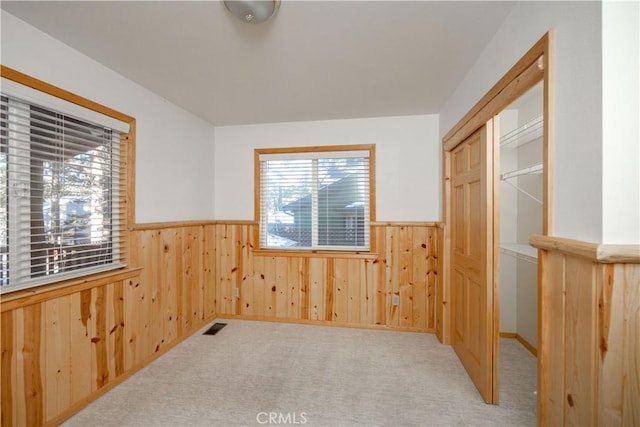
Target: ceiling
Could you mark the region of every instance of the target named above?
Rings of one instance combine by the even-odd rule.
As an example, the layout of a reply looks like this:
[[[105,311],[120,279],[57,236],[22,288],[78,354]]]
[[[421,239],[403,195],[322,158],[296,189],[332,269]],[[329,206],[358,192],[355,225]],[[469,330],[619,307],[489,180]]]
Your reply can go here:
[[[244,124],[438,113],[512,8],[515,2],[454,1],[283,1],[276,17],[264,23],[252,25],[240,22],[230,15],[220,1],[69,1],[3,1],[1,8],[216,126]]]

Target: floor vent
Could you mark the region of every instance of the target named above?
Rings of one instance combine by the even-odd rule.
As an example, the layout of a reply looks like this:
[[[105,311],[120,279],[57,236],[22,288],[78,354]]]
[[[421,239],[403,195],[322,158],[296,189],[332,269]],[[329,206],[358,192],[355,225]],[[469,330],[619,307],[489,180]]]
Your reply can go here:
[[[205,333],[204,331],[204,335],[214,335],[227,325],[226,323],[214,323]]]

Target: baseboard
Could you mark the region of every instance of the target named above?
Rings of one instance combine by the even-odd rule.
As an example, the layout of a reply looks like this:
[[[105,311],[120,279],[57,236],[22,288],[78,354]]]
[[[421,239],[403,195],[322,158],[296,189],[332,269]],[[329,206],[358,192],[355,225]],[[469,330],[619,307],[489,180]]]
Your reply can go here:
[[[518,334],[514,332],[500,332],[499,336],[502,338],[506,338],[515,339],[521,343],[526,349],[536,357],[537,357],[537,349],[521,336]]]
[[[500,332],[500,337],[503,338],[512,338],[512,339],[516,338],[517,334],[514,332]]]
[[[526,349],[536,357],[537,357],[537,349],[527,341],[521,336],[517,334],[516,333],[515,339],[519,341]]]
[[[293,319],[279,318],[275,317],[259,316],[236,315],[230,314],[218,314],[216,318],[223,319],[234,319],[285,323],[314,325],[329,326],[366,329],[387,330],[407,332],[432,333],[435,333],[435,328],[423,328],[407,327],[372,324],[365,324],[319,320]]]

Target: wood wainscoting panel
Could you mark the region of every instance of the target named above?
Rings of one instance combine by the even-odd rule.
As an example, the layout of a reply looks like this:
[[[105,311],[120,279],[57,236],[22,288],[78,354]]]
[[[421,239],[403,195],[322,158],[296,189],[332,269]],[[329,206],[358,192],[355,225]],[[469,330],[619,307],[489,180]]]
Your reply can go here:
[[[591,425],[595,417],[596,399],[596,353],[597,313],[595,265],[587,260],[574,257],[567,257],[565,263],[565,334],[564,338],[565,360],[564,372],[565,380],[565,414],[564,423],[570,425]]]
[[[174,225],[164,228],[153,227],[133,230],[141,269],[139,281],[129,281],[125,287],[125,299],[128,303],[125,307],[126,340],[129,344],[129,354],[126,359],[127,369],[142,362],[148,358],[149,354],[159,352],[176,341],[192,333],[204,320],[215,317],[215,266],[216,248],[212,243],[215,232],[213,224],[195,224]]]
[[[46,369],[44,357],[46,353],[45,345],[43,341],[43,303],[39,303],[9,311],[2,313],[3,332],[1,353],[3,359],[2,374],[2,414],[1,418],[3,426],[38,426],[44,423],[45,412],[44,403],[45,402],[43,373]]]
[[[599,316],[598,333],[600,338],[598,350],[599,364],[597,373],[600,383],[598,389],[599,410],[598,425],[640,425],[640,264],[614,264],[604,266],[601,275],[599,294]]]
[[[241,221],[211,222],[197,222],[138,225],[131,227],[131,269],[91,280],[79,281],[31,296],[9,298],[1,304],[1,426],[34,426],[59,423],[218,316],[364,327],[375,327],[427,332],[434,332],[437,295],[436,281],[440,257],[437,225],[432,223],[377,223],[372,226],[372,240],[375,254],[268,254],[253,247],[254,223]]]
[[[45,401],[45,419],[52,418],[71,405],[71,393],[72,389],[71,380],[72,367],[70,363],[72,350],[69,345],[71,329],[71,296],[65,296],[45,302],[46,323],[45,346],[47,350],[45,376],[46,395],[51,397]]]
[[[1,314],[1,426],[27,426],[56,425],[121,381],[215,318],[216,258],[216,226],[210,223],[188,223],[134,227],[131,231],[133,268],[90,280],[78,280],[63,288],[55,287],[37,294],[3,299]]]
[[[212,224],[203,225],[203,256],[201,268],[202,272],[202,294],[203,314],[204,318],[210,318],[215,315],[216,299],[215,287],[216,279],[215,271],[216,261],[216,239],[215,241],[216,226]]]
[[[539,255],[539,280],[542,284],[539,288],[539,317],[538,370],[541,373],[538,377],[538,388],[539,398],[538,419],[540,425],[564,425],[564,401],[565,397],[564,388],[564,374],[565,348],[564,343],[565,331],[564,300],[565,292],[565,261],[563,253],[550,252]]]
[[[434,326],[437,336],[441,343],[446,344],[450,344],[450,331],[449,288],[444,286],[446,273],[448,266],[448,259],[445,263],[444,251],[445,245],[445,230],[443,225],[436,228],[435,249],[432,258],[433,272],[432,277],[435,287],[431,297],[435,305],[433,309],[435,313]]]
[[[124,311],[123,280],[117,280],[113,282],[61,295],[35,303],[29,303],[2,313],[2,421],[1,426],[37,426],[52,423],[64,414],[71,415],[68,411],[125,373]]]
[[[430,223],[376,223],[372,228],[371,241],[377,255],[365,254],[358,256],[351,254],[308,254],[260,251],[255,252],[253,224],[238,222],[218,222],[215,227],[216,274],[216,311],[218,315],[257,319],[330,322],[345,325],[382,326],[410,330],[435,331],[436,282],[438,264],[438,226]]]
[[[623,355],[623,376],[626,380],[622,389],[622,405],[624,409],[622,416],[623,425],[640,425],[640,264],[628,265],[616,266],[614,273],[617,283],[624,283],[624,320],[622,324],[618,323],[618,330],[622,329]],[[606,371],[601,375],[606,378],[611,376]]]
[[[627,247],[619,254],[607,247],[608,257],[600,260],[598,245],[544,236],[537,236],[530,241],[539,248],[540,282],[539,390],[538,401],[539,425],[585,425],[640,426],[640,251],[634,259]],[[624,263],[607,261],[625,259]]]
[[[125,304],[125,339],[127,343],[125,353],[125,369],[129,370],[141,364],[147,355],[151,353],[151,341],[153,337],[150,332],[151,317],[149,307],[151,299],[149,286],[138,277],[125,280],[124,300]]]
[[[70,371],[70,404],[72,405],[79,402],[87,396],[91,394],[92,389],[91,346],[91,338],[93,335],[92,324],[89,322],[91,298],[91,290],[85,290],[69,295],[70,313],[70,318],[69,335],[64,342],[65,346],[69,348],[69,357],[68,362]],[[59,363],[68,363],[63,361]]]
[[[17,365],[15,358],[15,344],[14,340],[15,334],[15,325],[14,318],[17,311],[14,310],[0,313],[0,412],[0,426],[11,426],[15,424],[14,419],[19,415],[14,407],[15,393],[14,385],[16,381]]]
[[[308,267],[309,287],[308,291],[309,295],[308,314],[308,319],[314,321],[320,321],[325,320],[325,299],[326,277],[327,263],[332,259],[316,258],[308,258]],[[256,263],[256,268],[260,268],[260,262]],[[260,261],[260,257],[256,257],[256,261]]]

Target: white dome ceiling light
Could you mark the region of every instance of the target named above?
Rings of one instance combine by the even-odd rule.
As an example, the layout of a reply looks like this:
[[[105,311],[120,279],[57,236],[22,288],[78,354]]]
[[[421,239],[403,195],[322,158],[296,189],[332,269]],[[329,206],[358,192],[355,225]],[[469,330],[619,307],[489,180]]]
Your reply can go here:
[[[253,24],[257,24],[266,21],[276,14],[280,5],[280,0],[225,0],[223,3],[228,11],[238,19],[243,22]]]

